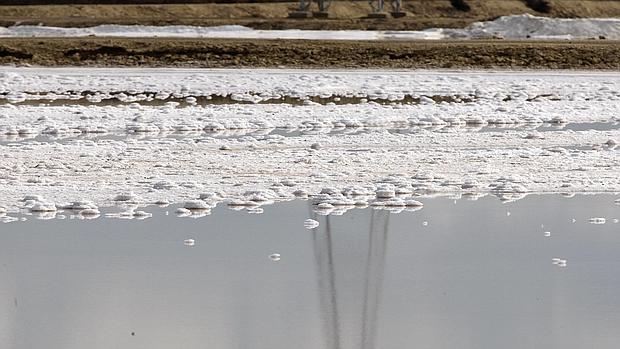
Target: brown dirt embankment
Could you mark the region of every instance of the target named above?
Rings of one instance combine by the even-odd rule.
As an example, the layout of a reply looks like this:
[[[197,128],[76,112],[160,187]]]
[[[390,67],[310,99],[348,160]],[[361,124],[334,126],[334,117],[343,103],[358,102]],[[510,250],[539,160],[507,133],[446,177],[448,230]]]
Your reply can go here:
[[[551,11],[546,14],[539,13],[527,7],[524,0],[467,0],[471,7],[471,11],[467,12],[458,11],[452,7],[449,0],[407,0],[403,2],[403,8],[409,15],[403,18],[385,20],[365,18],[371,10],[366,0],[362,1],[334,1],[329,10],[331,18],[325,19],[288,19],[287,14],[297,8],[297,2],[278,3],[208,4],[132,5],[45,5],[23,6],[0,6],[0,25],[7,26],[18,24],[41,24],[53,26],[92,26],[101,24],[186,25],[212,26],[217,25],[239,24],[259,29],[363,29],[392,30],[418,30],[433,27],[463,27],[475,21],[492,20],[500,16],[527,13],[556,17],[620,17],[620,0],[549,0]]]
[[[370,42],[289,40],[172,39],[154,38],[150,39],[70,38],[23,39],[0,39],[0,64],[56,66],[92,66],[205,67],[213,68],[232,67],[362,68],[525,68],[548,69],[597,69],[620,70],[620,42],[607,40],[542,42],[492,40],[476,41],[444,41]]]

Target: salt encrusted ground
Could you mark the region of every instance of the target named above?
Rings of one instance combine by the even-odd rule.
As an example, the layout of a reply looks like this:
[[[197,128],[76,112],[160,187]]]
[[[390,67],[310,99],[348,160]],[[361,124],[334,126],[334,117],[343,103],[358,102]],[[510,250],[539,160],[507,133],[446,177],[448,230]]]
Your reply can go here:
[[[87,28],[69,28],[25,25],[21,25],[4,28],[0,26],[0,37],[80,37],[89,36],[112,37],[171,37],[194,38],[232,38],[255,39],[301,39],[324,40],[428,40],[498,38],[517,39],[620,39],[620,19],[614,18],[555,18],[539,17],[528,14],[501,16],[493,21],[473,23],[465,28],[459,29],[434,28],[421,31],[386,31],[362,30],[257,30],[237,25],[229,25],[214,27],[186,26],[101,25]]]
[[[122,92],[134,94],[157,93],[161,96],[176,94],[181,96],[236,95],[244,96],[250,94],[260,98],[272,98],[284,95],[292,96],[333,95],[354,95],[380,98],[392,96],[396,100],[403,95],[463,95],[474,94],[481,97],[502,99],[507,96],[520,99],[546,94],[568,100],[599,99],[619,101],[620,97],[620,74],[612,72],[561,71],[515,71],[383,70],[338,70],[322,69],[318,70],[262,69],[140,69],[123,68],[119,69],[101,68],[21,68],[3,67],[0,76],[0,94],[10,96],[48,93],[69,96],[81,93],[92,95],[103,95],[114,92]]]
[[[324,210],[353,205],[371,205],[418,208],[420,197],[435,195],[476,197],[491,193],[508,200],[530,193],[620,192],[620,73],[540,72],[458,72],[206,70],[8,69],[0,77],[0,194],[0,205],[12,213],[20,209],[44,212],[71,208],[85,215],[97,215],[99,207],[120,204],[178,203],[188,209],[203,209],[203,213],[219,202],[238,207],[254,207],[270,202],[310,196]],[[308,102],[301,106],[282,104],[240,104],[236,101],[278,101],[285,96],[309,100],[316,95],[335,101],[324,105]],[[228,96],[231,104],[209,105],[207,97]],[[339,99],[354,96],[360,100],[357,104],[336,105]],[[45,106],[50,99],[65,99],[66,106]],[[502,132],[487,130],[488,126],[515,127]],[[132,210],[125,216],[146,217],[146,212]],[[100,106],[98,102],[114,98],[116,105]],[[151,100],[162,100],[161,106],[144,105]],[[372,102],[377,98],[394,102],[382,105]],[[184,99],[185,103],[167,102],[171,97]],[[445,96],[449,102],[435,102]]]

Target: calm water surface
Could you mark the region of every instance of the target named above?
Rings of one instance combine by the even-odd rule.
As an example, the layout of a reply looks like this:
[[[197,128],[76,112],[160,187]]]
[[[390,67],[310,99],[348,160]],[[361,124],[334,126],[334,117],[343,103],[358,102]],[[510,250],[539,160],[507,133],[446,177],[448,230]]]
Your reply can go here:
[[[198,219],[174,217],[174,209],[146,208],[155,215],[148,220],[36,220],[0,225],[0,348],[17,349],[150,348],[233,348],[237,349],[322,348],[329,349],[476,348],[616,348],[620,347],[620,225],[613,220],[620,217],[620,208],[611,195],[565,197],[545,195],[507,203],[489,197],[474,201],[427,198],[423,211],[396,214],[373,209],[353,210],[341,216],[315,216],[307,202],[300,201],[265,207],[265,214],[257,215],[217,208],[211,216]],[[303,221],[309,217],[320,221],[318,229],[304,229]],[[605,217],[606,224],[590,224],[590,217]],[[195,238],[195,246],[184,246],[184,239]],[[564,267],[552,262],[554,257],[567,261]],[[268,257],[275,253],[281,254],[278,262]]]

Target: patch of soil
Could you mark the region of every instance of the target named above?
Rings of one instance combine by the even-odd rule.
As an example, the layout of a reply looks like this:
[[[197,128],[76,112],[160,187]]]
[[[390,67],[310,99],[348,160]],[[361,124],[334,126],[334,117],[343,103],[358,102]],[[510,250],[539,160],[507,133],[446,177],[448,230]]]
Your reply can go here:
[[[307,68],[523,68],[546,69],[620,69],[620,42],[603,40],[539,42],[492,40],[470,41],[438,41],[370,42],[295,40],[166,39],[162,38],[137,39],[129,38],[116,39],[106,38],[22,38],[18,39],[0,39],[0,64],[56,66],[103,66],[194,67],[216,68],[229,67],[284,67]]]

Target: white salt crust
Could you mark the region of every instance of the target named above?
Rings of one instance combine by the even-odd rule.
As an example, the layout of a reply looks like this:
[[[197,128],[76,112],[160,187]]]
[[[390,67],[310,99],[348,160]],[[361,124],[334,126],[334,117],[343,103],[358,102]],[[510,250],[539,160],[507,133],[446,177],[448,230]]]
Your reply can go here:
[[[620,39],[620,18],[586,18],[572,19],[539,17],[527,14],[498,17],[495,21],[477,22],[465,28],[453,29],[435,28],[419,31],[325,30],[255,30],[244,26],[234,25],[211,27],[187,26],[164,26],[118,25],[110,24],[84,28],[66,28],[42,26],[22,25],[5,28],[0,27],[0,37],[79,37],[88,36],[111,37],[174,37],[197,38],[234,38],[257,39],[319,39],[342,40],[425,40],[495,38],[524,39],[597,39],[602,36],[608,39]]]
[[[397,101],[408,95],[415,97],[430,96],[471,96],[480,99],[495,101],[508,98],[522,100],[530,98],[557,99],[564,101],[620,100],[620,73],[609,72],[549,71],[470,71],[322,70],[260,69],[169,69],[127,68],[117,69],[95,68],[23,68],[3,67],[0,73],[0,98],[15,102],[24,100],[53,99],[85,100],[89,97],[94,102],[114,97],[120,101],[129,102],[149,99],[162,100],[172,97],[229,96],[238,101],[257,102],[286,97],[305,98],[310,96],[327,97],[365,97],[370,100],[379,98]]]
[[[13,213],[26,211],[44,219],[66,217],[57,210],[85,219],[99,217],[102,207],[123,206],[124,211],[105,215],[112,218],[146,219],[151,215],[138,207],[150,204],[177,204],[176,216],[203,217],[219,204],[253,213],[263,212],[261,206],[284,200],[310,199],[319,214],[339,214],[350,208],[369,206],[397,211],[422,209],[424,198],[440,195],[473,199],[490,194],[512,201],[530,193],[620,193],[620,129],[610,123],[618,121],[620,74],[458,72],[345,72],[289,71],[274,77],[263,71],[246,71],[255,95],[274,89],[278,78],[291,94],[297,81],[309,80],[302,95],[315,88],[338,94],[331,82],[351,80],[350,93],[363,95],[375,90],[414,88],[418,82],[423,90],[437,89],[456,96],[470,94],[474,83],[484,87],[486,92],[473,102],[383,106],[372,103],[348,105],[260,105],[246,104],[195,106],[185,108],[140,106],[40,106],[7,104],[0,107],[0,155],[0,222],[14,221]],[[68,75],[66,89],[87,90],[81,84],[91,80],[94,90],[109,91],[126,82],[121,69],[95,71],[79,69],[15,69],[1,78],[4,90],[37,91]],[[138,87],[154,92],[179,87],[169,80],[170,75],[202,82],[187,91],[220,90],[228,78],[230,91],[240,87],[242,75],[236,70],[226,78],[223,71],[178,71],[171,73],[157,71],[134,78]],[[539,125],[545,121],[557,125],[608,122],[609,129],[559,129],[548,133],[518,128],[503,132],[460,132],[468,125]],[[294,137],[256,133],[224,138],[213,137],[213,131],[268,130],[275,128],[314,130]],[[61,134],[90,134],[110,133],[110,138],[62,139]],[[370,132],[326,134],[324,130],[368,128]],[[403,133],[387,132],[393,127],[415,127],[417,132]],[[58,140],[37,138],[57,129]],[[215,75],[221,87],[206,84]],[[505,94],[518,96],[504,101]],[[144,138],[134,137],[135,133],[149,135]],[[529,95],[544,96],[527,101]],[[172,132],[176,137],[163,137]]]

